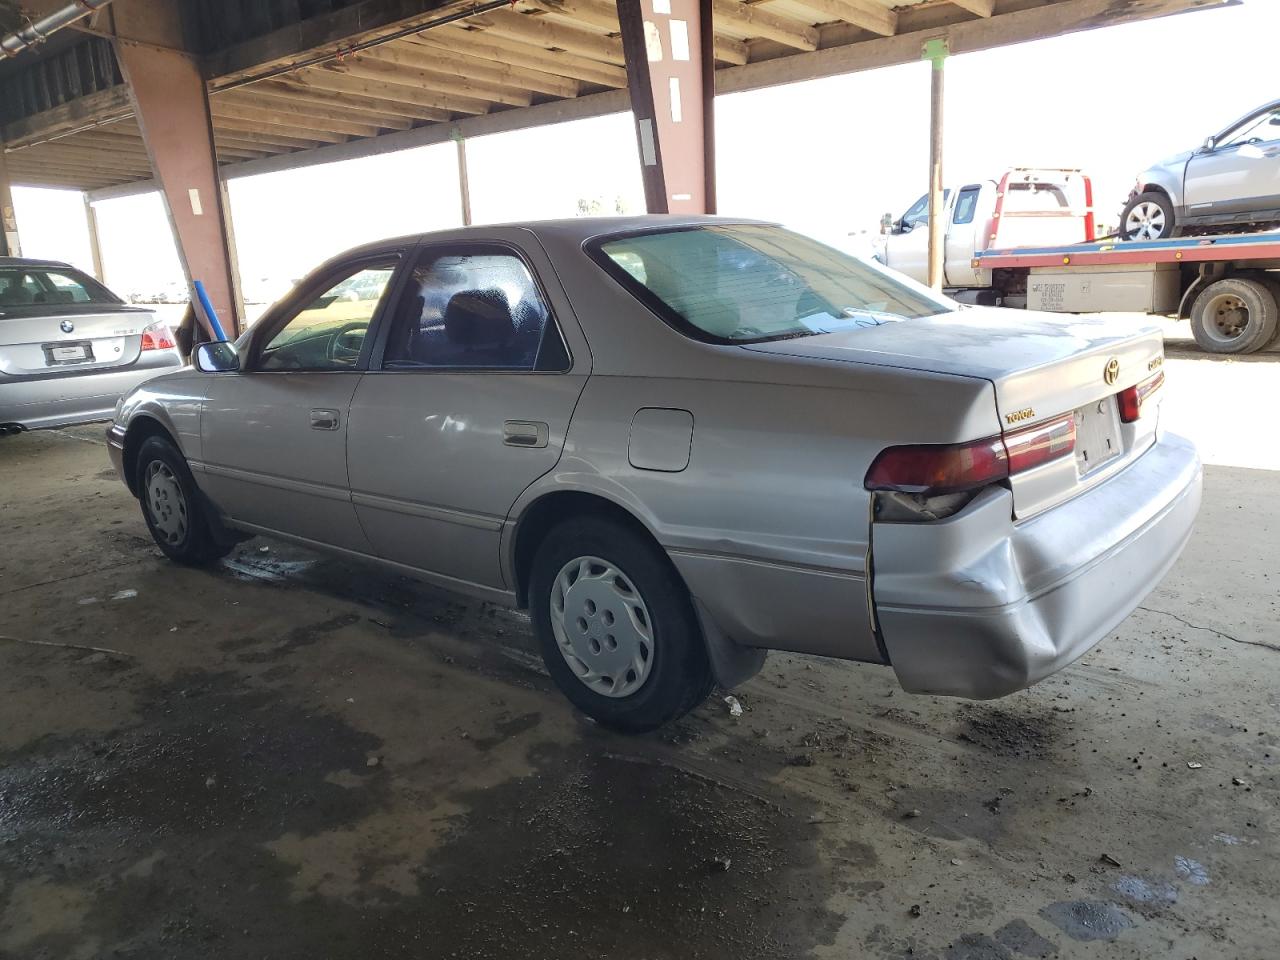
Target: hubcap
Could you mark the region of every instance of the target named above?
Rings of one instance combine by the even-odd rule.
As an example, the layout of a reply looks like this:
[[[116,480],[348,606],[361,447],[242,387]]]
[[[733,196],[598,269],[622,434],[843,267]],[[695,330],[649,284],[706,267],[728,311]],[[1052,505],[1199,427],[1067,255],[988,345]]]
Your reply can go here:
[[[1248,306],[1243,300],[1233,294],[1223,294],[1211,300],[1206,311],[1209,322],[1207,332],[1220,341],[1233,341],[1242,335],[1248,326],[1250,315]]]
[[[168,544],[177,545],[183,541],[187,532],[188,512],[184,494],[176,477],[168,465],[159,460],[154,460],[147,466],[145,488],[147,509],[154,527]]]
[[[1147,201],[1136,205],[1128,214],[1125,224],[1125,234],[1131,239],[1155,240],[1161,237],[1166,225],[1166,215],[1159,205],[1153,202]]]
[[[629,577],[614,565],[597,557],[580,557],[565,564],[553,582],[550,601],[551,622],[558,649],[578,679],[591,690],[611,698],[625,697],[639,690],[645,683],[652,668],[654,656],[652,622],[645,603]]]

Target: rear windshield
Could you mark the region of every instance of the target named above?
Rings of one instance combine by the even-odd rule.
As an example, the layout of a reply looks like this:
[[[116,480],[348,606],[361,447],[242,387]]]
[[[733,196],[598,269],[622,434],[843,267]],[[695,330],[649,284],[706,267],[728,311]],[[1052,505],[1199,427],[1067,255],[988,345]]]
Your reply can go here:
[[[592,241],[587,251],[607,271],[670,324],[693,338],[715,343],[748,343],[812,335],[949,312],[953,306],[860,260],[777,226],[728,224],[641,233]]]
[[[0,266],[0,316],[37,315],[64,312],[78,312],[96,305],[120,305],[122,301],[94,279],[70,267]]]

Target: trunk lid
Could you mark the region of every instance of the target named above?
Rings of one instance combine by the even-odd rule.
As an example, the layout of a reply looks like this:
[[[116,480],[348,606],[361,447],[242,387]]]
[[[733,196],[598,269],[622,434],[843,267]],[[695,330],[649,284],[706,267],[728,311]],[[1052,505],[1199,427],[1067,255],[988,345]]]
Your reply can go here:
[[[1040,314],[994,308],[972,308],[931,317],[897,321],[835,333],[747,345],[747,349],[771,354],[895,367],[986,379],[993,384],[998,428],[1007,434],[1070,414],[1076,418],[1077,455],[1014,476],[1011,482],[1018,517],[1030,516],[1087,489],[1145,450],[1153,440],[1158,392],[1135,424],[1121,424],[1115,398],[1120,392],[1153,376],[1163,363],[1163,338],[1159,328],[1139,323]],[[980,438],[958,436],[956,442]]]
[[[151,310],[104,304],[62,305],[54,307],[0,308],[0,374],[11,376],[67,376],[99,371],[133,363],[139,357],[143,329],[157,319]]]

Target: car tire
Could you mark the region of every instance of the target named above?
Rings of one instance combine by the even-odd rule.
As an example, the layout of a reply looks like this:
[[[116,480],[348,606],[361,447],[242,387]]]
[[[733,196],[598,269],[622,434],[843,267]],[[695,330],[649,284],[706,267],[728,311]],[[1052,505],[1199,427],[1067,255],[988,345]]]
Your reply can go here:
[[[1121,237],[1125,240],[1148,240],[1163,239],[1173,236],[1177,228],[1174,210],[1170,198],[1163,193],[1152,191],[1143,193],[1131,199],[1122,212],[1120,229]]]
[[[145,521],[157,545],[170,559],[183,564],[197,566],[206,565],[226,555],[234,544],[220,542],[214,535],[203,497],[181,452],[168,439],[153,436],[144,441],[139,450],[136,462],[137,491]]]
[[[707,697],[714,685],[711,667],[690,595],[670,561],[652,542],[624,524],[606,518],[584,517],[564,521],[550,530],[535,553],[530,576],[530,612],[546,668],[559,688],[578,709],[606,727],[626,733],[648,732],[687,713]]]
[[[1268,345],[1276,336],[1280,307],[1270,285],[1260,280],[1243,278],[1228,278],[1209,284],[1196,298],[1190,312],[1190,322],[1196,342],[1207,352],[1223,354],[1244,354],[1256,351]]]
[[[1270,290],[1279,308],[1280,308],[1280,275],[1265,272],[1254,277]],[[1278,319],[1277,328],[1270,341],[1264,344],[1258,349],[1270,352],[1280,352],[1280,319]],[[1280,317],[1280,310],[1277,315]]]

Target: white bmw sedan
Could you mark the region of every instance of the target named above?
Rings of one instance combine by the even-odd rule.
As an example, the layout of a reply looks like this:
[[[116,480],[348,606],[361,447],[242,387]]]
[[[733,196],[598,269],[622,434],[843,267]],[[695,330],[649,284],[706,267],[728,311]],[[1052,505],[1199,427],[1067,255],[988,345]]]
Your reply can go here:
[[[1161,429],[1162,341],[1158,330],[958,306],[892,274],[774,225],[709,218],[585,219],[469,229],[369,244],[325,263],[234,344],[203,345],[192,367],[145,383],[126,397],[108,434],[113,459],[162,550],[181,563],[210,563],[247,535],[273,535],[530,611],[549,673],[575,705],[608,726],[648,730],[691,710],[717,682],[729,687],[754,674],[771,648],[889,665],[908,691],[990,699],[1024,688],[1078,658],[1132,611],[1173,563],[1190,534],[1200,500],[1201,466],[1193,445]]]

